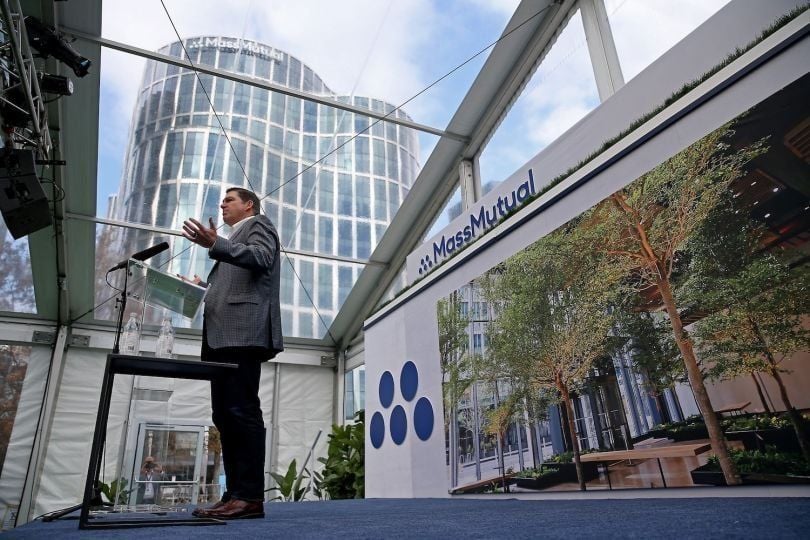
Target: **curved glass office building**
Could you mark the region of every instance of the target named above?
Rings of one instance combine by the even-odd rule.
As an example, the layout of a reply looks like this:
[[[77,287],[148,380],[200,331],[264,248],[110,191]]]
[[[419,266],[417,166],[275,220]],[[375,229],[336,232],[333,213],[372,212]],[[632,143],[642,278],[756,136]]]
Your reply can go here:
[[[263,210],[277,226],[289,260],[282,260],[282,310],[285,336],[322,337],[418,173],[418,140],[414,130],[362,116],[209,75],[196,76],[192,71],[150,60],[146,66],[132,124],[115,218],[154,227],[178,230],[184,220],[203,207],[203,217],[222,223],[218,206],[226,186],[243,186],[263,196]],[[184,41],[192,62],[251,76],[294,89],[402,118],[409,118],[390,104],[373,98],[336,95],[313,70],[286,52],[252,41],[219,37],[196,37]],[[137,231],[137,248],[165,239],[172,243],[170,272],[206,276],[212,265],[205,251],[177,237],[164,237],[158,232]],[[178,41],[161,49],[161,53],[182,57],[182,45]],[[224,137],[218,121],[222,122],[229,139]],[[167,263],[168,255],[158,262]]]

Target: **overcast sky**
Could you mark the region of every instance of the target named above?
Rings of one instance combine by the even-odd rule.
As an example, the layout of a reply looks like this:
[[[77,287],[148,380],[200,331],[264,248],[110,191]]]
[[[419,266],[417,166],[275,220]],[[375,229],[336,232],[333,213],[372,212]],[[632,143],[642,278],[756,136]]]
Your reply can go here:
[[[497,39],[517,6],[518,0],[229,0],[164,0],[181,38],[203,35],[238,37],[258,41],[288,52],[313,68],[334,92],[376,97],[399,105]],[[512,109],[482,157],[483,181],[500,182],[599,104],[579,15],[575,15]],[[607,0],[606,4],[626,81],[724,5],[728,0]],[[103,48],[101,63],[101,92],[98,215],[106,214],[107,195],[117,192],[133,109],[145,60]],[[102,36],[153,51],[178,39],[159,0],[104,0]],[[417,122],[444,129],[486,58],[484,54],[404,107]],[[421,138],[423,164],[436,138],[427,135]]]

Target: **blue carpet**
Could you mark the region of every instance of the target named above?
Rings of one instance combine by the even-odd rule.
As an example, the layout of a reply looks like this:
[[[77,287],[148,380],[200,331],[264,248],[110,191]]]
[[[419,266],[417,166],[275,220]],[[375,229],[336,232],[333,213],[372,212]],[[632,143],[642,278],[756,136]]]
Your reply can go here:
[[[36,521],[2,534],[4,539],[87,538],[155,539],[159,535],[175,538],[306,538],[505,538],[657,538],[808,538],[810,534],[810,498],[677,498],[670,499],[572,500],[383,499],[266,504],[266,518],[262,520],[233,521],[223,526],[152,528],[79,531],[77,520],[63,520],[47,523]]]

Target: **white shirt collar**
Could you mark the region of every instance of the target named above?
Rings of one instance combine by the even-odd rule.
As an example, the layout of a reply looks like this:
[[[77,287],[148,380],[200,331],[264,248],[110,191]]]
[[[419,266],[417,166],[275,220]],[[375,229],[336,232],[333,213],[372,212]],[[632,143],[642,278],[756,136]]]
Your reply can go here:
[[[241,220],[233,225],[230,232],[229,237],[234,235],[238,229],[244,225],[247,222],[252,219],[256,217],[255,215],[251,215]]]

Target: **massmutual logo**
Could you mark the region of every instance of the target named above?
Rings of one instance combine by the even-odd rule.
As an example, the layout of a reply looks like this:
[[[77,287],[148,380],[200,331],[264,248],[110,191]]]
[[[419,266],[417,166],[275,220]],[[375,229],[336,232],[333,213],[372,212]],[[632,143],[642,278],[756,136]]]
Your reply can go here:
[[[389,371],[385,371],[380,377],[378,388],[380,403],[384,410],[375,412],[371,418],[369,425],[369,437],[372,445],[375,449],[379,449],[385,441],[387,431],[393,444],[400,445],[406,440],[408,431],[408,410],[412,419],[413,430],[418,439],[426,442],[432,433],[434,425],[434,412],[430,401],[425,397],[421,397],[413,403],[418,390],[418,371],[416,366],[411,360],[403,365],[399,379],[400,396],[405,403],[394,405],[396,387],[393,374]]]
[[[500,195],[493,204],[481,204],[468,213],[463,226],[455,232],[441,236],[441,238],[433,243],[427,254],[420,258],[418,272],[419,276],[427,273],[437,264],[485,231],[492,227],[502,218],[519,207],[528,199],[537,193],[531,167],[528,171],[528,179],[519,185],[506,196]]]
[[[186,45],[189,50],[201,48],[215,48],[224,51],[233,52],[240,51],[244,54],[253,55],[280,62],[283,61],[283,53],[269,46],[252,41],[239,38],[234,39],[219,37],[201,37],[189,41]]]

